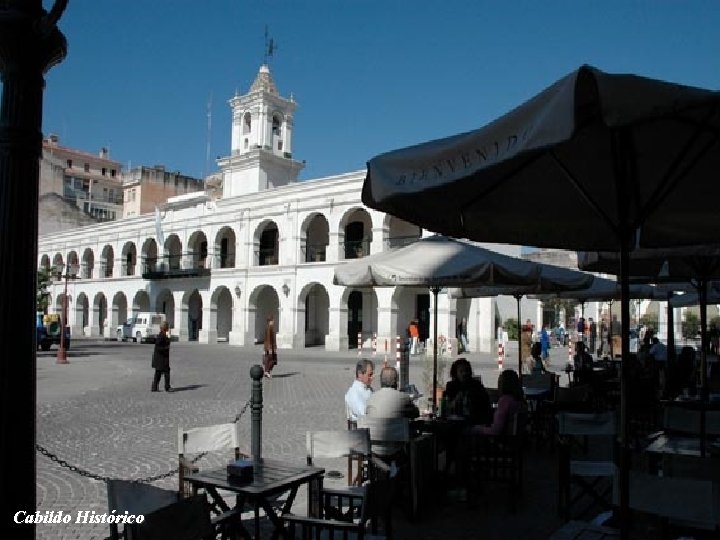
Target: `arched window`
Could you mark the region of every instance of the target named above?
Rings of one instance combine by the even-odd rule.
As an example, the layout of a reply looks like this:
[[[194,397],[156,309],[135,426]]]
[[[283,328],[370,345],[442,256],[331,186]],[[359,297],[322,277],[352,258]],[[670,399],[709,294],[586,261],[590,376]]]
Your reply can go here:
[[[272,122],[272,134],[275,136],[280,136],[281,134],[280,127],[281,129],[281,120],[279,116],[277,115],[273,115]]]
[[[251,117],[250,113],[245,113],[244,117],[243,118],[243,134],[247,134],[251,132],[252,123],[251,121]]]

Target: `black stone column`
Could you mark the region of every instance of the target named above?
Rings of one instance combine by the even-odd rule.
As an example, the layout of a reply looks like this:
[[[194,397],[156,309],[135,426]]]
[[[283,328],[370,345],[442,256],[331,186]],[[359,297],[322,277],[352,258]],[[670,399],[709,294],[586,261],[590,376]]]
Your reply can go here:
[[[0,521],[11,530],[8,537],[22,539],[35,537],[35,525],[14,524],[13,515],[20,510],[32,514],[36,510],[35,467],[36,348],[35,321],[39,163],[42,141],[41,122],[45,71],[65,57],[67,45],[56,24],[68,1],[58,0],[49,13],[43,9],[41,0],[3,0],[0,4],[0,71],[3,87],[0,109],[0,342],[5,351],[0,364]],[[11,347],[16,353],[10,355],[8,351]]]

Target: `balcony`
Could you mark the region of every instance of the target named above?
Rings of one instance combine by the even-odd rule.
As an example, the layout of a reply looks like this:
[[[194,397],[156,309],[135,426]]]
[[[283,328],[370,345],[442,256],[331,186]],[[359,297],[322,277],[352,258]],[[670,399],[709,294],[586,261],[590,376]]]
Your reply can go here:
[[[191,252],[187,252],[182,254],[168,255],[159,258],[147,257],[142,257],[142,277],[149,280],[172,279],[199,277],[209,276],[211,272],[207,265],[207,254]]]

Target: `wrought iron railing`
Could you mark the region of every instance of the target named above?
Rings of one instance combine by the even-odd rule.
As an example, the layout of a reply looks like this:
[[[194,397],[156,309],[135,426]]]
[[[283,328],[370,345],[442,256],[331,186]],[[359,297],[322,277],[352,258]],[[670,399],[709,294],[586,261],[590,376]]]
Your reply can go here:
[[[206,276],[211,274],[208,266],[208,258],[206,252],[193,252],[191,251],[179,254],[170,254],[159,257],[142,257],[142,277],[145,279],[163,279]]]

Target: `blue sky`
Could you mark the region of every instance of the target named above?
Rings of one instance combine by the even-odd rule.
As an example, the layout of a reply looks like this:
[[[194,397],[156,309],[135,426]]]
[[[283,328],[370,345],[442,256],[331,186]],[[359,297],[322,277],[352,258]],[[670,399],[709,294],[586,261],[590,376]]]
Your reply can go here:
[[[227,101],[237,92],[246,93],[263,59],[265,25],[279,47],[269,65],[282,96],[293,94],[298,104],[295,122],[293,157],[307,162],[301,180],[364,169],[367,159],[389,150],[478,128],[522,102],[585,62],[608,72],[629,72],[691,85],[720,90],[720,5],[717,1],[623,0],[585,1],[381,0],[71,0],[59,26],[70,42],[67,59],[47,73],[42,133],[57,133],[64,145],[95,153],[104,145],[123,167],[160,164],[196,177],[217,170],[214,158],[230,153],[230,111]],[[212,126],[208,137],[208,103],[211,98]],[[210,160],[205,160],[210,140]]]

